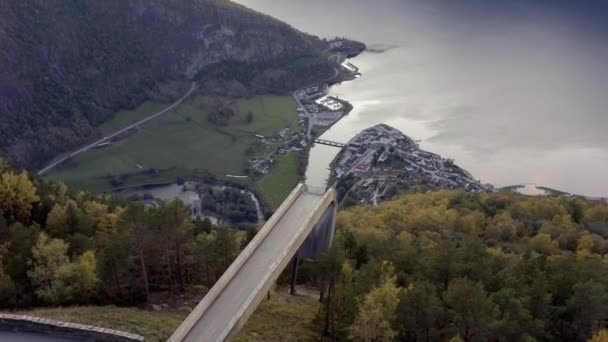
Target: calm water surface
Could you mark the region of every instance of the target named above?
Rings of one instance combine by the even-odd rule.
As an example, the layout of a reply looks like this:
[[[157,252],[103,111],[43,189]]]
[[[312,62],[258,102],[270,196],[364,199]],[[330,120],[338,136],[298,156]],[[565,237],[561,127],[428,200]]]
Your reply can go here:
[[[333,93],[352,102],[356,110],[326,133],[323,138],[345,142],[363,129],[381,122],[394,126],[413,138],[422,140],[421,147],[451,158],[483,181],[500,186],[532,183],[591,196],[608,196],[608,15],[608,2],[600,0],[467,0],[459,1],[437,0],[422,1],[408,0],[239,0],[242,4],[277,17],[304,31],[324,37],[346,36],[363,41],[377,51],[365,53],[353,61],[363,70],[364,78],[332,88]],[[310,184],[322,184],[329,174],[328,165],[337,151],[320,145],[312,150],[307,178]]]

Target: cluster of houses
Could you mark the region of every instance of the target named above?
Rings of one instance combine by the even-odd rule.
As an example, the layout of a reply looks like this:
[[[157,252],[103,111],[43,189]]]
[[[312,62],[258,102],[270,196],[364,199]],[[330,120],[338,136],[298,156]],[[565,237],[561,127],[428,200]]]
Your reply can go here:
[[[453,160],[443,158],[436,154],[421,150],[416,142],[396,129],[387,125],[381,124],[365,130],[355,137],[346,147],[336,164],[335,171],[337,179],[353,174],[358,180],[360,197],[363,204],[378,200],[378,187],[367,189],[371,183],[380,183],[385,190],[388,184],[423,185],[439,189],[459,189],[477,193],[493,191],[493,186],[485,185],[474,179],[470,173],[454,164]]]
[[[344,105],[334,97],[328,96],[328,84],[324,84],[302,89],[295,92],[295,97],[302,106],[301,113],[306,114],[322,114],[328,112],[338,112],[344,109]]]
[[[267,144],[280,142],[282,144],[274,150],[274,151],[264,158],[256,157],[249,159],[249,166],[252,171],[259,174],[267,174],[275,160],[276,155],[282,156],[292,152],[302,151],[307,145],[306,137],[303,132],[299,132],[290,136],[288,136],[289,129],[284,129],[270,138],[258,134],[255,138]]]

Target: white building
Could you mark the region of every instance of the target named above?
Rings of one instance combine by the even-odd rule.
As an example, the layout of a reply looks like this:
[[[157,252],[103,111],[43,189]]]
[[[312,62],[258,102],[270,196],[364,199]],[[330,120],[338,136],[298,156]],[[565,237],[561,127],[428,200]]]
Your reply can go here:
[[[315,101],[318,104],[332,111],[337,111],[343,108],[343,104],[327,96],[320,98]]]
[[[358,68],[356,67],[351,63],[347,60],[346,60],[340,65],[347,70],[352,73],[356,73],[358,72]]]

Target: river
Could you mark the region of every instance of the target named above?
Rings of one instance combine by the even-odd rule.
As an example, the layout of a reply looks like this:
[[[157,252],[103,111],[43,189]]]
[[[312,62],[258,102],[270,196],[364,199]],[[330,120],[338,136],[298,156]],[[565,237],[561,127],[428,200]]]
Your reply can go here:
[[[356,109],[324,135],[324,139],[346,142],[361,130],[381,122],[394,126],[421,143],[422,148],[453,159],[477,178],[498,186],[531,183],[589,196],[608,196],[608,110],[608,2],[600,0],[466,0],[460,1],[438,0],[331,0],[239,0],[240,3],[283,20],[304,31],[324,37],[344,36],[366,42],[374,51],[364,53],[353,61],[362,70],[363,78],[331,88],[332,93],[351,102]],[[325,146],[315,146],[311,152],[307,180],[310,184],[321,185],[329,175],[328,166],[338,150]]]

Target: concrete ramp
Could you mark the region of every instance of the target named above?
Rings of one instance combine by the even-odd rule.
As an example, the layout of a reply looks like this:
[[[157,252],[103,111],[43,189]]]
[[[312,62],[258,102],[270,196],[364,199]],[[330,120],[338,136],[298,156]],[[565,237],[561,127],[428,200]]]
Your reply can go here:
[[[208,342],[229,340],[239,331],[265,296],[280,274],[330,207],[334,206],[336,201],[336,191],[332,190],[322,194],[308,192],[305,185],[299,184],[249,244],[168,341],[201,341]]]

